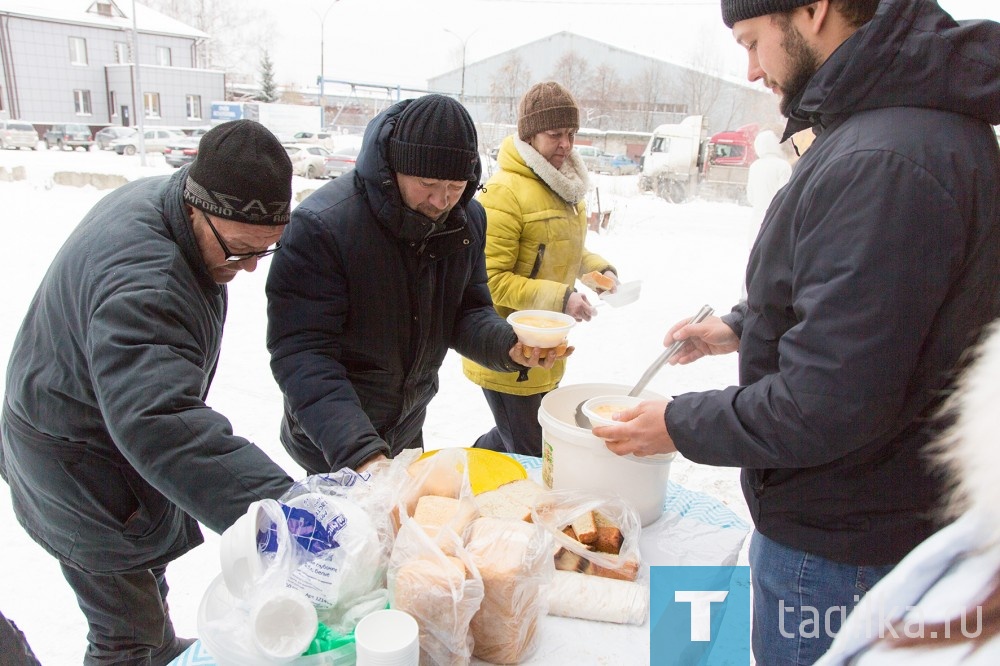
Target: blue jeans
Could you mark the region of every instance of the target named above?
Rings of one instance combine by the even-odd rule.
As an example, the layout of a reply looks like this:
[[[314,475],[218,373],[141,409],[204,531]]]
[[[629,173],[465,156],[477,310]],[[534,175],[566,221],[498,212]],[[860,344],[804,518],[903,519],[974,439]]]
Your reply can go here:
[[[753,598],[752,649],[757,666],[808,666],[818,660],[827,650],[845,618],[869,589],[891,570],[893,566],[860,566],[843,564],[782,545],[754,531],[751,538],[749,553]]]

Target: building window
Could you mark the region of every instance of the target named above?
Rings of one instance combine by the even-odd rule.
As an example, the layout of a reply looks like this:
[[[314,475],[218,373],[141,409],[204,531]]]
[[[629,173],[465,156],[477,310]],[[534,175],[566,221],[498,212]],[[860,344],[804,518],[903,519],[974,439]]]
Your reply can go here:
[[[114,45],[115,62],[119,64],[124,64],[130,62],[128,44],[124,42],[115,42]]]
[[[151,92],[143,92],[143,98],[145,118],[160,118],[160,98],[159,93]]]
[[[69,37],[70,59],[72,64],[77,65],[88,65],[87,57],[86,42],[85,38],[73,37]]]
[[[202,117],[201,96],[197,95],[186,95],[186,104],[187,118],[193,120],[200,120]]]
[[[77,89],[73,91],[75,110],[76,115],[92,115],[91,98],[91,94],[89,90],[83,90]]]
[[[117,96],[115,91],[109,91],[109,100],[110,114],[113,118],[118,115],[118,111]]]
[[[161,66],[171,66],[171,51],[169,47],[158,46],[156,49],[157,59],[157,64]]]

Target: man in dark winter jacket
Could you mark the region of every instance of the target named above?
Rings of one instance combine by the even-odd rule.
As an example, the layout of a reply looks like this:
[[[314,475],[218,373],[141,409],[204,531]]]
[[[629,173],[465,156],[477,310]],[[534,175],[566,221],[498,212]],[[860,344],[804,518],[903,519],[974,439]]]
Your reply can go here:
[[[166,665],[192,641],[176,638],[167,608],[165,565],[204,541],[197,522],[221,533],[256,500],[280,497],[292,480],[254,444],[233,434],[230,421],[204,403],[219,359],[229,282],[241,270],[254,271],[260,258],[272,253],[289,218],[292,166],[279,141],[260,124],[243,120],[216,126],[202,137],[198,159],[171,176],[141,179],[121,187],[102,199],[73,231],[53,261],[32,302],[10,353],[2,415],[1,471],[10,488],[14,511],[27,533],[58,560],[90,625],[84,664]]]
[[[950,390],[964,352],[1000,310],[1000,152],[990,124],[1000,123],[1000,25],[985,20],[958,24],[931,0],[722,0],[723,18],[749,56],[749,75],[781,95],[781,109],[789,119],[784,137],[810,126],[817,136],[769,207],[747,267],[748,298],[725,316],[696,325],[675,324],[666,337],[693,341],[676,361],[685,364],[705,355],[739,351],[740,386],[678,396],[668,405],[647,403],[624,415],[628,424],[595,429],[616,453],[678,451],[698,463],[742,467],[743,490],[756,526],[749,549],[754,596],[753,650],[760,664],[810,664],[825,651],[842,618],[873,583],[939,526],[933,518],[943,486],[923,457],[938,406]]]
[[[286,400],[281,439],[292,458],[311,474],[348,467],[358,469],[408,448],[421,447],[426,407],[438,390],[438,372],[449,347],[493,370],[516,373],[525,367],[552,367],[555,357],[540,359],[537,348],[526,359],[512,329],[494,310],[485,276],[485,212],[473,196],[481,175],[476,130],[466,110],[457,101],[439,94],[393,104],[368,124],[355,170],[328,183],[296,207],[268,276],[268,339],[272,370]]]

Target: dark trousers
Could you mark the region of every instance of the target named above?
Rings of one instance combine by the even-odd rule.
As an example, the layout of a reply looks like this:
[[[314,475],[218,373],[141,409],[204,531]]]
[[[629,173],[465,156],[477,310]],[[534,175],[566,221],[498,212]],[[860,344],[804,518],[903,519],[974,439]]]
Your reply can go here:
[[[473,447],[538,457],[542,456],[542,430],[538,420],[540,405],[545,393],[524,396],[514,395],[483,389],[484,394],[495,419],[496,425],[493,429],[478,438]]]
[[[127,666],[164,666],[185,650],[194,640],[177,639],[169,615],[166,599],[168,588],[165,577],[165,566],[140,572],[124,574],[93,574],[61,564],[63,574],[75,593],[80,607],[88,622],[88,646],[83,662],[85,666],[116,664]]]
[[[40,666],[39,662],[33,653],[24,635],[15,624],[0,613],[0,664],[7,666]]]

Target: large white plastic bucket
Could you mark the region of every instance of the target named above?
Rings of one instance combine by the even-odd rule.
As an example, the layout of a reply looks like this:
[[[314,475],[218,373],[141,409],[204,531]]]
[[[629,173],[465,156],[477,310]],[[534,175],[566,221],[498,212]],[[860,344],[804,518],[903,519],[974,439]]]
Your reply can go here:
[[[542,476],[544,484],[551,489],[592,490],[616,493],[636,510],[643,526],[658,520],[663,512],[672,455],[655,462],[643,462],[631,456],[618,456],[609,450],[602,439],[595,437],[590,430],[578,427],[575,421],[576,407],[586,399],[602,395],[627,395],[632,386],[594,383],[560,387],[547,394],[542,400],[538,418],[543,431],[543,459]],[[667,400],[664,396],[645,389],[640,397],[655,400]]]

